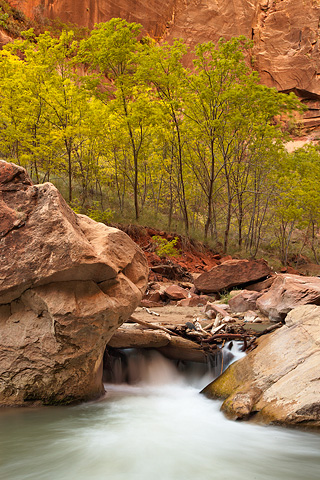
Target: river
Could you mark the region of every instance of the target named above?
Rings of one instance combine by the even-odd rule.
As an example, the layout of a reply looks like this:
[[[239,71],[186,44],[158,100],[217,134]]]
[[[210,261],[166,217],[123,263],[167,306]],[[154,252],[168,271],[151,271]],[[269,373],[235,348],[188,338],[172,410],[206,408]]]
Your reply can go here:
[[[142,377],[134,385],[122,384],[106,384],[106,396],[98,401],[71,407],[55,407],[32,409],[0,409],[0,480],[220,480],[284,480],[320,480],[320,435],[296,430],[228,421],[219,410],[220,402],[207,399],[197,392],[210,380],[211,373],[191,372],[181,373],[168,361],[156,355],[143,368]]]

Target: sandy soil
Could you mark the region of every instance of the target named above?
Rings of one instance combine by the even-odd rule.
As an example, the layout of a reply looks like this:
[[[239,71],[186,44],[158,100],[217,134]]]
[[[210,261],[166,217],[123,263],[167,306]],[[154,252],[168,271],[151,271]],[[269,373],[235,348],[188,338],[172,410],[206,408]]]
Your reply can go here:
[[[212,322],[204,316],[204,307],[185,307],[174,305],[167,305],[162,307],[156,307],[149,309],[150,312],[154,312],[160,315],[149,314],[145,308],[139,307],[135,310],[133,316],[141,320],[148,322],[155,323],[159,323],[163,325],[184,325],[188,321],[192,321],[195,317],[199,317],[201,324],[206,325]]]

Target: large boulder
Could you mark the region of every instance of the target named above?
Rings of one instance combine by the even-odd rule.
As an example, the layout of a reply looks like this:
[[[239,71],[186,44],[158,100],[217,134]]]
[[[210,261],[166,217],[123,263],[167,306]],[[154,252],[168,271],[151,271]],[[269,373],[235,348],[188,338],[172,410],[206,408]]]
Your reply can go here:
[[[33,185],[25,170],[15,165],[0,161],[0,351],[0,405],[24,405],[29,402],[40,401],[45,404],[56,403],[65,403],[98,397],[103,392],[102,375],[102,362],[105,346],[118,326],[128,318],[139,303],[146,287],[148,272],[147,262],[141,250],[125,233],[96,222],[83,215],[76,215],[68,206],[53,184]]]
[[[258,347],[242,359],[232,365],[217,379],[202,391],[209,397],[225,399],[221,409],[232,419],[247,419],[252,418],[261,422],[314,427],[320,427],[320,382],[319,375],[320,353],[320,307],[313,305],[298,306],[288,314],[285,325],[270,335],[261,337]]]
[[[177,285],[171,285],[165,289],[165,294],[170,300],[174,300],[176,301],[180,300],[185,299],[188,297],[188,292],[183,288]]]
[[[206,293],[212,293],[217,292],[237,286],[243,285],[251,282],[255,282],[268,276],[272,272],[266,261],[262,260],[230,260],[214,267],[208,272],[204,272],[194,280],[194,284],[197,290]]]
[[[232,312],[238,312],[236,313],[245,312],[249,310],[256,310],[257,306],[256,303],[258,298],[262,295],[260,292],[245,290],[243,290],[236,295],[231,298],[228,303],[230,307]]]
[[[260,281],[256,283],[253,283],[247,286],[246,285],[246,290],[252,291],[261,292],[270,288],[272,284],[276,277],[273,273],[271,276],[264,280]]]
[[[291,310],[299,305],[312,304],[320,305],[320,278],[316,277],[306,277],[290,274],[279,274],[274,281],[270,289],[257,300],[257,306],[264,315],[268,316],[271,321],[282,321]]]

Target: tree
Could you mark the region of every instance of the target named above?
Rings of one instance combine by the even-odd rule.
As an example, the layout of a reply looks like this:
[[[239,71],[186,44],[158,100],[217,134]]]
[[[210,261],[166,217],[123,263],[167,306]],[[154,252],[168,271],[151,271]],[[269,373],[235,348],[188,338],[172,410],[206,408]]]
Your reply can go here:
[[[226,196],[225,221],[223,246],[227,249],[232,216],[237,209],[238,220],[238,243],[241,248],[244,213],[244,197],[248,195],[255,168],[264,160],[260,153],[273,148],[281,134],[280,129],[271,123],[275,116],[297,107],[297,102],[292,95],[281,95],[273,89],[260,85],[256,72],[252,72],[246,64],[243,51],[252,46],[243,36],[229,41],[220,40],[216,46],[211,42],[198,45],[195,50],[195,73],[188,77],[189,94],[184,113],[194,136],[192,161],[197,160],[193,165],[195,174],[207,200],[207,218],[205,224],[205,238],[207,238],[210,226],[215,219],[215,201],[218,190],[223,189]]]
[[[144,212],[167,215],[170,230],[174,220],[182,221],[187,235],[193,227],[203,228],[206,241],[211,237],[227,251],[232,240],[239,250],[245,247],[249,255],[255,255],[272,219],[277,219],[284,260],[290,243],[290,225],[303,225],[315,232],[318,225],[316,210],[304,187],[298,191],[305,180],[299,165],[307,165],[304,154],[296,154],[284,166],[283,133],[274,119],[298,107],[293,95],[283,95],[259,84],[258,76],[245,63],[244,52],[252,45],[244,37],[195,46],[194,57],[194,70],[183,67],[183,59],[188,50],[182,41],[158,45],[152,39],[141,37],[141,26],[118,19],[103,24],[97,25],[87,38],[77,42],[70,30],[53,39],[48,31],[36,38],[31,31],[25,32],[25,38],[14,42],[0,52],[0,134],[2,155],[28,167],[36,180],[61,180],[68,185],[68,198],[71,203],[78,194],[77,203],[84,211],[89,208],[94,195],[98,194],[102,206],[106,201],[119,204],[120,220],[127,216],[133,203],[135,219],[140,219]],[[294,210],[293,199],[296,193],[304,206],[304,212],[300,220],[300,209]],[[297,182],[291,194],[290,178]],[[316,236],[313,232],[315,256],[316,252]]]
[[[289,250],[293,233],[295,228],[303,229],[311,233],[310,238],[310,246],[313,252],[316,262],[318,263],[317,243],[317,234],[320,224],[319,204],[320,200],[320,159],[318,146],[308,145],[284,156],[281,163],[275,179],[278,189],[278,194],[274,206],[274,214],[277,221],[275,225],[278,242],[282,263],[287,266]],[[305,242],[302,249],[308,241],[308,236]]]
[[[187,51],[186,46],[180,41],[176,40],[172,46],[166,43],[159,45],[150,42],[140,55],[138,72],[139,78],[148,84],[153,88],[163,114],[160,119],[165,127],[165,135],[168,145],[166,157],[171,159],[168,170],[170,198],[169,219],[169,227],[171,222],[173,207],[173,187],[172,183],[175,177],[177,181],[175,185],[184,220],[185,230],[188,235],[189,228],[189,220],[186,189],[185,174],[186,166],[184,160],[184,133],[183,129],[184,115],[184,92],[186,75],[187,71],[182,65],[182,59]],[[177,176],[172,176],[175,169]]]
[[[39,179],[38,168],[40,162],[41,169],[45,169],[47,156],[53,160],[50,168],[56,172],[66,170],[68,177],[68,196],[70,203],[73,198],[73,178],[76,173],[76,162],[75,155],[78,159],[79,146],[83,141],[84,133],[89,123],[88,116],[92,110],[88,106],[90,99],[87,91],[81,87],[81,78],[77,72],[74,59],[79,45],[73,39],[72,32],[62,32],[59,38],[54,38],[47,32],[37,37],[35,45],[32,31],[27,31],[25,40],[17,41],[7,47],[9,58],[15,58],[19,66],[19,71],[23,73],[23,84],[16,89],[23,95],[22,107],[23,117],[20,121],[20,127],[24,126],[25,136],[20,133],[19,138],[25,152],[28,152],[35,169],[37,180]],[[10,108],[14,112],[19,112],[19,106],[12,104]],[[12,57],[12,53],[20,53],[23,58]],[[17,81],[17,73],[12,77]]]
[[[101,79],[102,85],[94,91],[97,97],[107,104],[113,116],[118,115],[119,140],[126,143],[126,148],[130,151],[133,164],[133,178],[132,182],[134,198],[135,214],[137,220],[140,216],[139,201],[139,180],[140,160],[143,153],[144,144],[154,123],[154,111],[156,107],[148,96],[148,91],[138,80],[136,75],[138,55],[143,45],[137,40],[142,26],[119,19],[113,19],[106,23],[97,25],[89,37],[81,42],[79,58],[89,64],[91,70],[98,70],[102,75]]]

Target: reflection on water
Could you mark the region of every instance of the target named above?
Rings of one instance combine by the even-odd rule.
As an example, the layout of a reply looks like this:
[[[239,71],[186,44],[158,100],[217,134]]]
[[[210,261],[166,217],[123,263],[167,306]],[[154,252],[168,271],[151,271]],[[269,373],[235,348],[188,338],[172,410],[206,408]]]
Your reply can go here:
[[[144,382],[139,385],[106,385],[107,395],[99,402],[64,408],[20,409],[0,410],[0,480],[165,480],[258,479],[318,480],[320,468],[320,436],[315,434],[280,428],[259,426],[227,421],[219,411],[219,404],[198,394],[198,388],[186,383],[176,370],[158,377],[160,384],[156,385]],[[168,364],[157,359],[158,369],[166,371]]]

